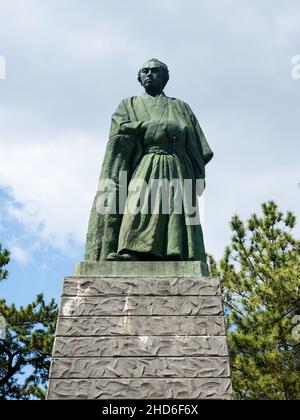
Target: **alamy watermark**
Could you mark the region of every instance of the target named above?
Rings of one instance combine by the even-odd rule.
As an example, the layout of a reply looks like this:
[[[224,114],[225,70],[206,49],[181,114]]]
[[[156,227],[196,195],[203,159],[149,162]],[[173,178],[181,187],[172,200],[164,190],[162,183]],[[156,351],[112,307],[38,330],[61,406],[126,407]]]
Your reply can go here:
[[[293,317],[292,321],[293,325],[295,325],[293,329],[292,330],[292,336],[295,340],[300,341],[300,315],[297,315]]]
[[[5,80],[6,78],[6,60],[4,56],[2,55],[0,55],[0,80]]]
[[[1,339],[5,340],[6,336],[6,321],[4,317],[0,315],[0,339]]]
[[[291,64],[292,64],[291,75],[294,80],[300,80],[300,55],[296,55],[292,57]]]
[[[183,179],[175,178],[170,180],[165,178],[155,179],[150,179],[148,183],[144,179],[138,178],[133,178],[128,184],[126,171],[120,171],[117,181],[110,179],[100,179],[98,186],[98,197],[96,203],[97,212],[100,214],[128,214],[135,215],[139,213],[144,215],[151,214],[175,214],[177,215],[184,214],[186,225],[200,225],[199,204],[197,198],[202,196],[204,190],[205,184],[203,179]]]

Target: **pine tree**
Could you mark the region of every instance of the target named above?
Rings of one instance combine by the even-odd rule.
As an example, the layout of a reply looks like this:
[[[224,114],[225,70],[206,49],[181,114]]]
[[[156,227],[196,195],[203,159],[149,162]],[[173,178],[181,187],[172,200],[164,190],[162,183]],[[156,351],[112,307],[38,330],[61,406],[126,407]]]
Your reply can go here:
[[[4,249],[3,251],[0,243],[0,281],[4,280],[6,278],[8,274],[7,270],[3,269],[3,267],[7,265],[9,261],[9,257],[10,258],[8,250]]]
[[[260,218],[254,213],[245,224],[236,214],[231,221],[231,228],[233,232],[230,245],[226,248],[223,258],[218,264],[209,256],[211,275],[220,275],[222,286],[234,391],[236,399],[300,400],[300,348],[299,333],[295,334],[296,329],[293,322],[300,313],[300,241],[294,238],[292,232],[297,220],[291,211],[284,214],[278,210],[277,204],[271,201],[262,205],[263,214]]]
[[[0,338],[0,399],[43,399],[45,396],[45,386],[48,379],[48,375],[57,315],[57,305],[53,299],[46,305],[42,294],[39,294],[33,302],[25,307],[17,308],[14,304],[10,305],[6,304],[5,300],[0,300]],[[7,271],[3,271],[2,267],[8,263],[9,255],[7,251],[0,253],[0,272],[1,280],[7,276]]]

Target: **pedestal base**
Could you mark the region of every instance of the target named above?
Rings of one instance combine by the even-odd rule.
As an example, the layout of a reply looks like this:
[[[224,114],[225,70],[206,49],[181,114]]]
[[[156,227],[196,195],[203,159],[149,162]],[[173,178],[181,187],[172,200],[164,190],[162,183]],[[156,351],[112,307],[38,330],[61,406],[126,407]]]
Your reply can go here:
[[[82,276],[83,271],[77,270],[78,276],[69,277],[64,280],[62,298],[55,339],[47,399],[230,399],[232,395],[228,354],[220,289],[219,278],[197,276],[197,268],[194,262],[106,262],[97,264],[101,267],[102,275],[96,277]],[[155,276],[149,276],[149,271],[155,272]],[[85,268],[85,273],[92,273]]]

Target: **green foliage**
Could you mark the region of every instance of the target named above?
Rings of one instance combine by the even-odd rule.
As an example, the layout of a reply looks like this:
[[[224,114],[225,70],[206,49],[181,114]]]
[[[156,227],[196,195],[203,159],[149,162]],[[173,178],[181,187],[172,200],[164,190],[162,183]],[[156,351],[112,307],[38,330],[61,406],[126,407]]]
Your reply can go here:
[[[57,306],[54,300],[46,305],[42,294],[39,294],[33,302],[25,307],[16,308],[14,304],[8,306],[5,301],[0,299],[0,399],[43,399],[45,395],[45,385],[47,381],[54,336],[57,314]],[[7,270],[3,270],[3,266],[7,265],[9,261],[9,251],[3,250],[0,244],[0,281],[7,277]],[[1,324],[5,321],[5,327]]]
[[[45,385],[47,381],[56,322],[57,314],[57,306],[53,299],[49,304],[45,304],[43,294],[37,296],[33,302],[25,307],[16,308],[16,305],[7,305],[4,300],[0,300],[0,313],[6,321],[6,333],[4,338],[0,339],[0,399],[24,399],[35,398],[40,399],[44,398],[45,392]],[[24,372],[25,368],[25,378],[24,385],[20,383],[21,379],[20,375]]]
[[[1,267],[3,267],[8,264],[9,260],[9,253],[6,249],[2,250],[2,247],[0,243],[0,281],[4,280],[7,276],[8,274],[7,270],[5,270]]]
[[[211,275],[220,275],[221,279],[226,317],[233,383],[236,399],[247,399],[294,400],[300,398],[300,343],[292,335],[293,325],[292,320],[295,315],[300,313],[300,241],[293,238],[292,231],[296,223],[296,218],[291,212],[281,213],[275,203],[271,201],[262,205],[262,217],[253,214],[245,225],[237,215],[231,221],[232,236],[231,243],[225,250],[222,260],[217,265],[212,257],[209,257]]]

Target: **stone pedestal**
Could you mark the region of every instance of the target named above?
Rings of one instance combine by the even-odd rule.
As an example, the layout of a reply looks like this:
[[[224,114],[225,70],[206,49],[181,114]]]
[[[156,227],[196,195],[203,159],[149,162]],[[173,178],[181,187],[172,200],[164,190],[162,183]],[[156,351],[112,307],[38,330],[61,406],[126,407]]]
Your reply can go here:
[[[202,277],[203,271],[199,262],[105,262],[101,263],[82,263],[75,268],[74,276],[65,278],[54,346],[47,399],[230,399],[232,394],[223,312],[218,278]]]

